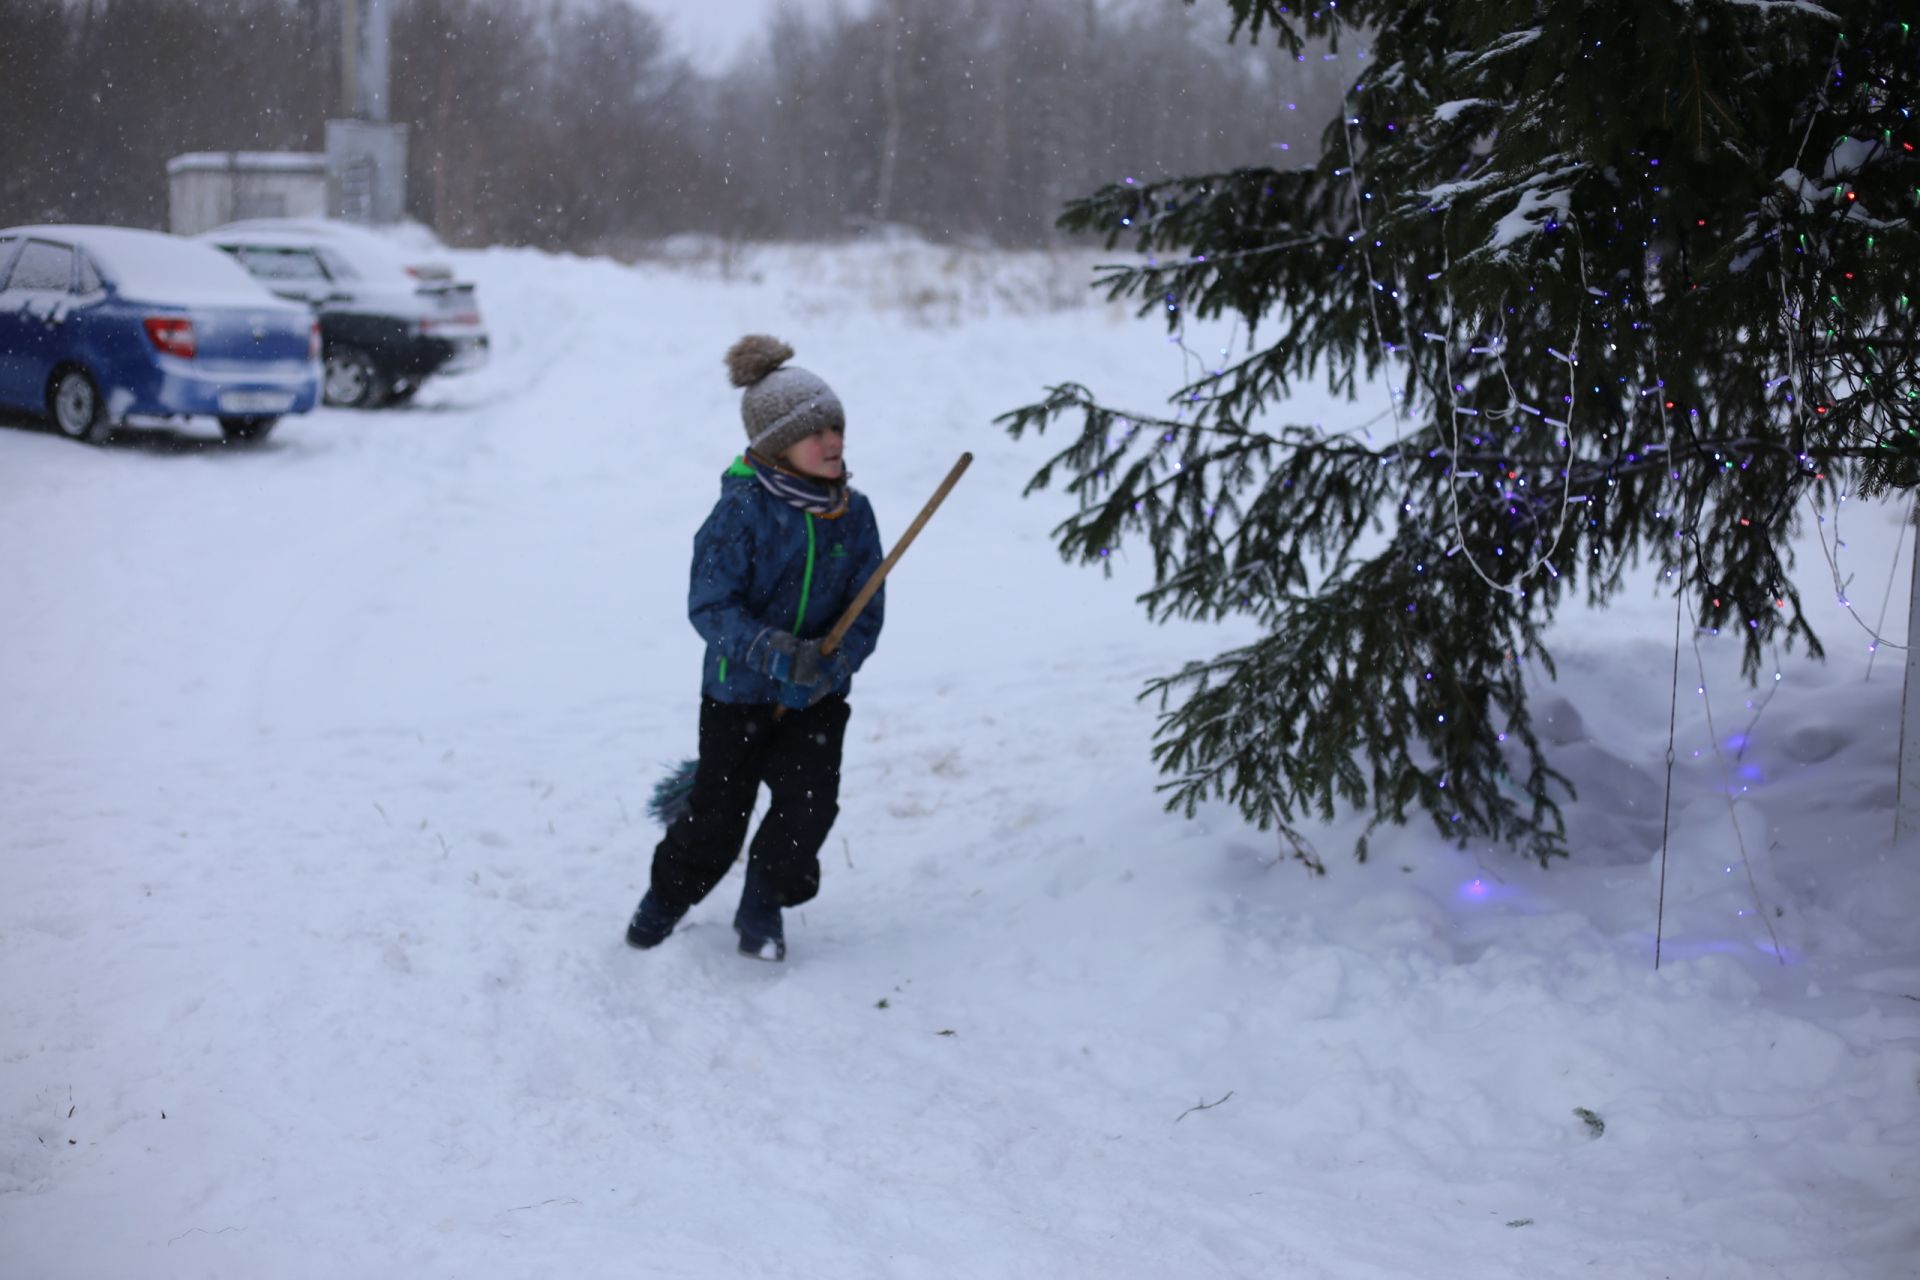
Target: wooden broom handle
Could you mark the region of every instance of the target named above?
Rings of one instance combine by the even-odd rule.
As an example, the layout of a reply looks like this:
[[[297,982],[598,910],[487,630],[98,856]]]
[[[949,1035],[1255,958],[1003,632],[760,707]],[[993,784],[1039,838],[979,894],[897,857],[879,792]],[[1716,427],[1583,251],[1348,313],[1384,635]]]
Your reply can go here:
[[[835,652],[860,614],[876,593],[886,577],[965,472],[973,459],[971,452],[964,452],[906,531],[871,575],[828,634],[822,641],[820,650],[823,656]]]
[[[882,584],[885,578],[964,473],[974,457],[970,452],[964,452],[910,526],[872,574],[837,622],[821,643],[821,654],[828,655],[835,651],[848,631]],[[777,721],[783,718],[788,709],[783,703],[774,707],[773,719]]]

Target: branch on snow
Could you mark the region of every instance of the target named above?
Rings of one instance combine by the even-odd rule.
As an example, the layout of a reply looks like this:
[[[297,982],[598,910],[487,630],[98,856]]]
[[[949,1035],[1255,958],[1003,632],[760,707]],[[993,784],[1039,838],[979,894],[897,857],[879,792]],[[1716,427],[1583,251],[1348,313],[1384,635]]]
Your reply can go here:
[[[1201,1102],[1181,1113],[1173,1123],[1177,1123],[1187,1115],[1197,1111],[1201,1111],[1214,1108],[1222,1104],[1233,1096],[1233,1091],[1230,1091],[1212,1103]]]

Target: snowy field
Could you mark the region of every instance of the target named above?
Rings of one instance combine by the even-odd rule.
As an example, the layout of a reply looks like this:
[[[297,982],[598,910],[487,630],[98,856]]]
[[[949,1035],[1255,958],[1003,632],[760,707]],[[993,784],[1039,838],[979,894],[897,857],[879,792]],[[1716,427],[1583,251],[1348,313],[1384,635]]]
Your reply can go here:
[[[1383,834],[1365,866],[1347,857],[1355,823],[1315,829],[1332,874],[1317,880],[1224,808],[1184,822],[1155,799],[1143,680],[1236,639],[1221,629],[1149,626],[1132,603],[1145,566],[1122,563],[1114,580],[1061,564],[1045,537],[1067,499],[1019,496],[1048,442],[1012,444],[990,419],[1071,377],[1122,403],[1156,404],[1187,358],[1154,327],[1080,294],[1081,264],[866,250],[637,267],[503,251],[464,255],[497,338],[490,368],[430,385],[409,410],[292,419],[260,450],[221,449],[210,422],[90,450],[16,421],[0,433],[0,1276],[25,1280],[191,1277],[953,1277],[1896,1280],[1920,1273],[1920,840],[1890,839],[1902,652],[1881,651],[1837,603],[1811,535],[1801,565],[1832,660],[1785,657],[1757,695],[1738,680],[1732,645],[1686,636],[1661,969],[1652,968],[1674,632],[1672,604],[1641,585],[1607,614],[1567,614],[1537,711],[1580,791],[1572,863],[1546,872],[1506,851],[1450,848],[1424,826]],[[891,540],[963,449],[978,461],[893,579],[882,647],[857,683],[842,806],[819,899],[789,917],[790,962],[760,965],[733,953],[734,873],[662,949],[638,954],[621,941],[657,836],[643,809],[654,776],[692,748],[701,646],[682,615],[689,542],[743,436],[720,354],[755,329],[785,336],[849,407],[848,461]],[[1836,530],[1856,612],[1904,642],[1908,569],[1899,508],[1852,504]],[[1383,406],[1307,408],[1336,422]]]

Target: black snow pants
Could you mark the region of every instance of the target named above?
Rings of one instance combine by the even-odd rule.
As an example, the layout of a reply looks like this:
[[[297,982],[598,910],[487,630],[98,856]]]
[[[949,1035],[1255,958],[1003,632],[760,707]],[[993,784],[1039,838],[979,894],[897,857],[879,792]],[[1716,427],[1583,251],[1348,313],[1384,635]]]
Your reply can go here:
[[[772,802],[750,847],[745,896],[783,907],[799,905],[815,897],[820,879],[819,853],[836,817],[843,745],[851,708],[844,697],[830,697],[805,710],[788,709],[777,721],[771,704],[728,704],[703,696],[700,715],[698,764],[687,813],[671,825],[653,853],[650,890],[659,904],[677,916],[705,897],[722,879],[740,852],[761,783],[768,787]]]

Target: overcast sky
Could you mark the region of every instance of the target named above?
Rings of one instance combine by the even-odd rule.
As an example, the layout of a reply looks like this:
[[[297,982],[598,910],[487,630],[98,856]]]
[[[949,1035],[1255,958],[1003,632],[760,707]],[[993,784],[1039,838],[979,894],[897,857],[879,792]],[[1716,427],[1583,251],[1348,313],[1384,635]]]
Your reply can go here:
[[[688,54],[697,66],[709,72],[725,68],[764,31],[769,17],[781,0],[632,0],[637,5],[661,18],[675,47]],[[827,11],[836,0],[783,0],[806,11]],[[843,8],[864,11],[869,0],[838,0]]]

